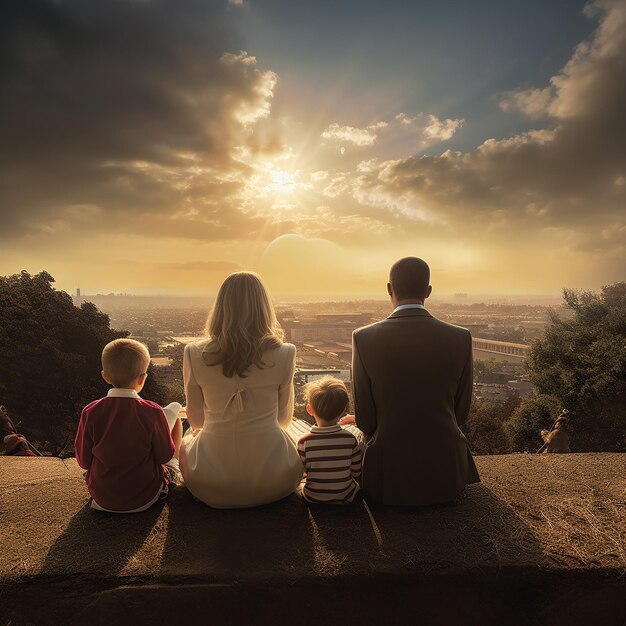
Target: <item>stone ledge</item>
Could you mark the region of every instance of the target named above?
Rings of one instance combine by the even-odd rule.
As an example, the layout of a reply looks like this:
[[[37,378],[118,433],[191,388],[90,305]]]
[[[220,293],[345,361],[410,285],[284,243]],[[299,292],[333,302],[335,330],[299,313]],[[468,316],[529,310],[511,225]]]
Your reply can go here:
[[[626,454],[511,455],[476,458],[484,483],[469,487],[461,503],[423,509],[369,508],[362,504],[344,508],[309,508],[297,494],[265,508],[233,511],[214,510],[195,502],[183,487],[176,488],[165,503],[139,516],[118,516],[90,511],[81,471],[73,460],[0,457],[0,527],[3,533],[0,554],[0,626],[28,623],[176,623],[188,619],[237,624],[276,623],[280,621],[346,623],[446,623],[453,620],[466,624],[626,624],[626,507],[624,501]]]

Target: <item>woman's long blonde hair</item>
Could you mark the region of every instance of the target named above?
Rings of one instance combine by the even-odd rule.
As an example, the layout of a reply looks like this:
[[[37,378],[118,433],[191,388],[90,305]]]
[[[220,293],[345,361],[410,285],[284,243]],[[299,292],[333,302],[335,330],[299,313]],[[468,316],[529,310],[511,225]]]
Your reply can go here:
[[[284,334],[278,323],[272,302],[259,276],[251,272],[237,272],[228,276],[220,288],[216,301],[207,321],[206,330],[211,340],[203,353],[203,359],[207,365],[222,365],[224,375],[229,378],[236,374],[242,378],[251,365],[264,366],[262,355],[267,350],[282,346]]]

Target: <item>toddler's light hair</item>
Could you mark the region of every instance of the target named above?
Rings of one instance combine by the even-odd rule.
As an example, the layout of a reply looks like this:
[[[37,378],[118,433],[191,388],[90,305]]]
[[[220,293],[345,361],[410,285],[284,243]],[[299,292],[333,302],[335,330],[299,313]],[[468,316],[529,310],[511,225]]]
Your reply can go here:
[[[319,380],[306,384],[303,390],[305,401],[310,404],[313,410],[318,417],[327,422],[331,422],[337,420],[343,416],[347,410],[349,403],[348,391],[344,382],[336,378],[327,376]]]
[[[116,388],[126,388],[141,375],[146,372],[150,363],[150,355],[146,346],[138,341],[126,338],[121,338],[108,343],[103,350],[101,360],[104,374]]]

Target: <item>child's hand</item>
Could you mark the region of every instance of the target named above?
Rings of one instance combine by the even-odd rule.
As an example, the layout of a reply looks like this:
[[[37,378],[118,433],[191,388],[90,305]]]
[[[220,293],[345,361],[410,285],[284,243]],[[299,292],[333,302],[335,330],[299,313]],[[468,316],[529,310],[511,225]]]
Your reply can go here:
[[[347,415],[345,416],[339,420],[339,424],[342,425],[355,425],[355,416],[353,415]]]

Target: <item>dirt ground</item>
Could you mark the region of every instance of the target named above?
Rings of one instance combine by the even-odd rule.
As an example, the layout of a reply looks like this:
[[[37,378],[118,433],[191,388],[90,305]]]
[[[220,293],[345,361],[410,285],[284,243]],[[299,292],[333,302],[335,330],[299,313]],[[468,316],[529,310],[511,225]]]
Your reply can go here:
[[[309,596],[309,589],[338,585],[349,606],[360,607],[361,623],[376,623],[404,609],[431,615],[433,623],[444,617],[470,623],[542,623],[539,616],[570,615],[568,625],[579,624],[590,608],[610,603],[612,613],[605,620],[626,618],[626,455],[625,454],[509,455],[476,458],[483,483],[469,486],[461,500],[451,505],[418,509],[376,508],[360,503],[350,507],[308,507],[298,493],[272,505],[246,510],[215,510],[195,501],[182,485],[174,488],[166,501],[138,516],[96,513],[90,509],[81,471],[73,460],[0,457],[0,619],[0,626],[29,618],[34,623],[54,623],[70,610],[84,617],[86,610],[110,623],[121,610],[156,611],[163,620],[184,597],[190,618],[209,602],[220,623],[243,623],[257,609],[273,624],[279,614],[291,615]],[[21,598],[22,614],[7,613],[7,598]],[[324,618],[315,602],[309,608],[310,623]],[[237,607],[238,620],[231,621],[233,606]],[[334,601],[324,606],[338,608]]]

